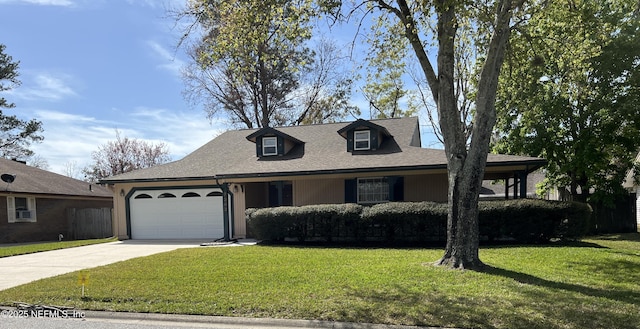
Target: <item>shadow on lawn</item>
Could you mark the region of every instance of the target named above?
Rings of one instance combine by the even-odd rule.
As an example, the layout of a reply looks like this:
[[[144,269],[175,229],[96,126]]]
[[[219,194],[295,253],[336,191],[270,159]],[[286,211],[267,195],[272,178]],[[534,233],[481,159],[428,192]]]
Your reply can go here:
[[[257,244],[261,246],[270,247],[312,248],[360,249],[423,249],[440,250],[445,248],[445,242],[440,241],[414,242],[392,241],[352,241],[350,242],[340,241],[261,241]],[[531,248],[562,248],[566,247],[587,248],[602,248],[607,249],[609,248],[595,243],[583,241],[570,241],[561,240],[552,242],[536,244],[527,244],[517,243],[513,241],[481,241],[480,248],[494,249],[499,248],[520,248],[524,247]]]
[[[486,266],[483,273],[512,279],[520,283],[552,289],[575,293],[597,298],[604,298],[625,303],[640,305],[640,293],[628,290],[604,289],[595,288],[582,285],[552,281],[531,275],[510,270],[490,266]],[[596,266],[593,271],[602,271],[607,270],[611,277],[612,281],[619,282],[634,280],[633,277],[639,277],[638,270],[639,266],[637,262],[619,261],[606,261]]]
[[[494,300],[473,294],[460,296],[452,296],[436,288],[428,291],[418,291],[414,288],[391,283],[384,291],[361,289],[352,292],[352,296],[365,302],[351,304],[349,308],[342,311],[347,319],[358,322],[382,323],[459,328],[498,328],[519,329],[602,328],[635,329],[640,317],[636,314],[624,314],[624,312],[612,312],[612,308],[592,304],[577,295],[542,289],[515,292],[516,297],[511,295],[499,300]]]
[[[640,233],[636,232],[634,233],[609,234],[596,236],[589,238],[590,239],[600,240],[617,241],[633,241],[640,242]]]
[[[347,320],[360,322],[406,324],[410,325],[467,328],[507,328],[511,329],[558,328],[636,328],[640,320],[640,314],[637,310],[640,303],[640,293],[623,289],[613,290],[601,289],[575,284],[557,282],[511,270],[493,267],[488,267],[482,273],[487,275],[508,278],[531,287],[525,287],[508,283],[500,288],[512,291],[501,296],[482,291],[458,292],[448,292],[450,288],[430,285],[413,285],[391,282],[384,288],[373,289],[365,287],[352,288],[348,295],[361,302],[350,303],[340,311]],[[621,263],[618,268],[627,273],[638,265]]]

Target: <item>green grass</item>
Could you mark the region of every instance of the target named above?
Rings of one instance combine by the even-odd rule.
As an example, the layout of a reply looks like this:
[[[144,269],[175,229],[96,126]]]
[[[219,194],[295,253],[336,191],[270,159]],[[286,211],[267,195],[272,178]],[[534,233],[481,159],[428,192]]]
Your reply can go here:
[[[629,234],[588,239],[568,245],[486,247],[481,249],[481,259],[490,266],[485,272],[447,270],[429,265],[443,254],[441,249],[380,249],[314,248],[260,246],[234,248],[205,248],[185,249],[127,261],[89,270],[90,279],[85,298],[81,298],[77,272],[39,281],[0,292],[0,302],[18,301],[68,306],[82,309],[328,320],[469,328],[638,328],[640,320],[640,234]]]
[[[117,238],[107,238],[101,239],[80,240],[70,241],[50,242],[29,244],[13,246],[2,246],[0,243],[0,258],[5,257],[34,253],[38,252],[69,248],[88,245],[109,242],[117,241]]]

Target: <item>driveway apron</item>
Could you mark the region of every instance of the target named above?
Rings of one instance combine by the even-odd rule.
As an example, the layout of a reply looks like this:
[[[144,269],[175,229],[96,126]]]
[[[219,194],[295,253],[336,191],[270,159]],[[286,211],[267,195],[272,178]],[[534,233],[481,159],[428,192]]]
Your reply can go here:
[[[0,291],[37,280],[80,270],[109,264],[130,259],[179,249],[199,246],[204,241],[160,241],[138,240],[128,240],[63,249],[9,257],[0,258]]]

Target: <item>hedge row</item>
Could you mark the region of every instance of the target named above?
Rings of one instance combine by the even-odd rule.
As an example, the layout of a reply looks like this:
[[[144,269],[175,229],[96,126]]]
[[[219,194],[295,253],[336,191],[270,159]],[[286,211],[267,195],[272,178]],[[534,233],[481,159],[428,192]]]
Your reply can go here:
[[[256,239],[278,241],[288,240],[307,241],[311,240],[330,241],[355,241],[418,242],[446,241],[447,204],[428,202],[392,202],[366,207],[355,204],[339,204],[253,209],[247,209],[247,222],[251,233]],[[546,242],[553,238],[576,239],[587,232],[591,209],[588,205],[580,203],[526,199],[516,200],[492,201],[480,202],[479,211],[480,236],[485,240],[509,240],[526,243]]]

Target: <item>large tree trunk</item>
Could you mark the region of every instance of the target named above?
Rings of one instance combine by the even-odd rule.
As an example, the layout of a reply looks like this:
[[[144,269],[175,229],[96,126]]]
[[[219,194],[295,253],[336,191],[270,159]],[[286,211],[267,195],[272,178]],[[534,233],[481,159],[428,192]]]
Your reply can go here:
[[[465,130],[458,106],[458,100],[455,96],[454,81],[454,48],[457,25],[454,6],[443,0],[438,15],[438,34],[439,44],[438,63],[439,93],[437,98],[439,121],[445,144],[445,151],[448,163],[448,209],[447,242],[444,255],[436,264],[463,269],[482,269],[484,265],[479,257],[479,238],[478,209],[479,190],[482,184],[492,130],[496,120],[495,101],[499,73],[503,62],[506,43],[509,37],[509,25],[512,13],[512,4],[510,0],[505,0],[498,3],[494,31],[489,44],[477,87],[477,95],[475,101],[476,109],[471,132],[471,142],[468,148]]]
[[[403,23],[405,36],[409,41],[428,82],[433,98],[437,105],[439,123],[444,143],[448,169],[448,209],[447,242],[444,256],[437,263],[455,268],[478,269],[484,267],[478,256],[479,239],[478,216],[478,200],[487,158],[491,133],[496,120],[495,102],[499,72],[503,62],[513,9],[521,5],[524,0],[497,0],[495,4],[495,20],[492,25],[494,30],[484,55],[478,56],[485,59],[478,82],[475,104],[475,113],[471,133],[471,143],[467,149],[467,129],[458,106],[455,87],[455,42],[458,23],[456,19],[459,2],[447,0],[437,0],[433,2],[437,15],[437,32],[438,46],[437,73],[433,68],[417,30],[413,12],[406,0],[397,0],[398,8],[391,7],[386,1],[378,0],[377,5],[396,15]]]

